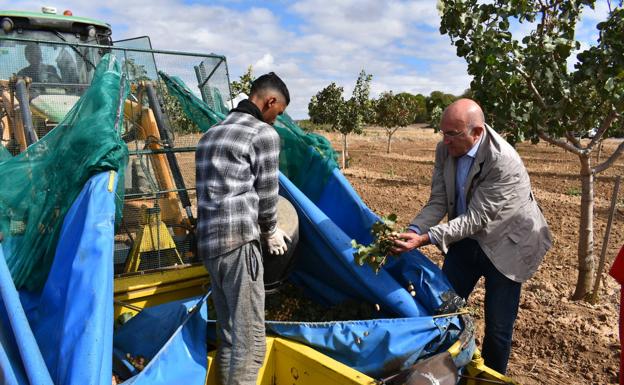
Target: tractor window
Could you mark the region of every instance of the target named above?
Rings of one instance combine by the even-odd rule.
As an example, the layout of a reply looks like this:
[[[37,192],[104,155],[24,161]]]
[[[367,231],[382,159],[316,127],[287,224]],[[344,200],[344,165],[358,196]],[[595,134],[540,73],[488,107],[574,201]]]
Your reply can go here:
[[[59,74],[58,69],[54,61],[55,51],[55,47],[45,45],[36,43],[28,43],[26,44],[19,44],[16,48],[16,62],[20,64],[20,68],[17,72],[17,76],[30,77],[33,83],[61,83],[62,81]]]
[[[0,79],[8,79],[14,75],[31,77],[34,87],[60,87],[58,91],[72,93],[81,93],[80,89],[88,86],[93,76],[95,68],[100,58],[100,54],[97,49],[77,46],[70,44],[79,42],[75,35],[66,33],[61,34],[45,31],[25,31],[19,34],[15,33],[10,38],[44,40],[46,41],[35,42],[14,40],[0,40]]]

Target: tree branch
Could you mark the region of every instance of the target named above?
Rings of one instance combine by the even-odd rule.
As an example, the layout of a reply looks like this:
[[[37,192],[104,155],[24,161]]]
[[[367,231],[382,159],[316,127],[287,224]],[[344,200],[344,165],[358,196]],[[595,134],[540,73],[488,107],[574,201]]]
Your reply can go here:
[[[519,66],[517,63],[513,63],[516,69],[525,79],[526,80],[529,87],[533,93],[541,107],[545,109],[549,109],[545,102],[541,95],[537,89],[532,81],[531,77],[521,68]]]
[[[587,147],[588,151],[591,151],[594,146],[598,143],[605,133],[611,126],[613,122],[618,116],[617,110],[613,109],[607,116],[603,121],[591,141]]]
[[[566,131],[565,134],[566,138],[577,148],[581,150],[582,146],[580,142],[574,135],[572,131]]]
[[[582,151],[565,141],[560,139],[555,138],[546,133],[541,127],[538,131],[538,136],[547,142],[562,148],[571,152],[579,156],[582,156]]]
[[[538,32],[540,36],[543,36],[545,27],[546,19],[546,15],[547,9],[543,2],[539,0],[539,2],[541,9],[542,16],[541,19],[541,23],[538,24]]]
[[[620,144],[615,151],[606,161],[602,163],[597,166],[592,170],[594,174],[598,174],[607,169],[624,153],[624,141],[620,143]]]

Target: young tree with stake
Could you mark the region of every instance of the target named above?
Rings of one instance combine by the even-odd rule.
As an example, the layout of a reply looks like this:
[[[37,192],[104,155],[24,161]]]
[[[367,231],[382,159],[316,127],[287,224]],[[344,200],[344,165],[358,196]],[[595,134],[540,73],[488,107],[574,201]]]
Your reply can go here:
[[[519,139],[543,140],[578,156],[582,191],[578,251],[578,277],[573,299],[584,299],[591,289],[595,272],[593,214],[595,177],[611,166],[624,151],[624,143],[620,144],[612,155],[600,164],[593,165],[591,154],[601,141],[621,124],[624,107],[624,14],[621,1],[606,0],[609,12],[605,20],[597,24],[598,40],[595,45],[577,54],[573,70],[568,64],[568,59],[582,46],[575,38],[575,31],[583,10],[594,7],[596,0],[545,0],[523,1],[496,0],[488,3],[460,0],[441,0],[437,3],[442,14],[440,32],[449,35],[457,50],[457,55],[466,59],[469,73],[473,78],[471,85],[475,98],[489,114],[488,118],[495,128]],[[518,23],[531,26],[530,33],[520,37],[514,37]],[[586,133],[598,127],[593,138],[586,141],[579,140],[576,133]]]

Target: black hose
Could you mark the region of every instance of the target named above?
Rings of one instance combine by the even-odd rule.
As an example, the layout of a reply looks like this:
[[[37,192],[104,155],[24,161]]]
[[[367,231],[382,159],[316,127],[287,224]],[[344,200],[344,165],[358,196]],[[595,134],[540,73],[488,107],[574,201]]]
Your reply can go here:
[[[174,148],[170,130],[165,121],[163,112],[160,106],[153,84],[147,82],[146,87],[150,108],[152,109],[161,138],[167,148]],[[186,190],[183,178],[176,158],[174,152],[166,152],[166,155],[182,205],[185,209],[189,220],[193,221],[190,198]]]

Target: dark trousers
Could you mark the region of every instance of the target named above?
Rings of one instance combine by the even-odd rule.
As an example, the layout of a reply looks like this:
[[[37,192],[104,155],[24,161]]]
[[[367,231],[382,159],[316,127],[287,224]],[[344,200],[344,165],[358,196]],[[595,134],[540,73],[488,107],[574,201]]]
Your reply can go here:
[[[485,277],[485,334],[482,349],[482,354],[486,365],[502,374],[505,374],[510,353],[514,323],[517,315],[521,289],[521,284],[506,277],[496,269],[475,240],[467,238],[452,244],[446,256],[443,267],[443,271],[458,295],[465,299],[469,297],[480,277]]]

